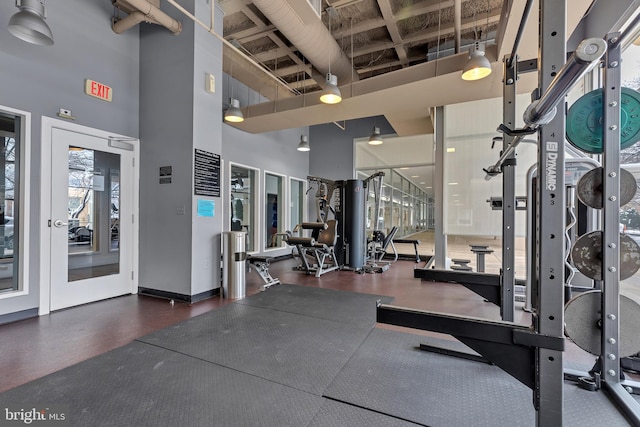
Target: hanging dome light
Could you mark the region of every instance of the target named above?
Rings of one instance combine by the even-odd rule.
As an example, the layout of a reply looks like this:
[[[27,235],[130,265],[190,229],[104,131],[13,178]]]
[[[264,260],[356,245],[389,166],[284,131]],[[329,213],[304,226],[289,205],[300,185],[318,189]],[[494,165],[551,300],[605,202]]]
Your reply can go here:
[[[301,135],[300,142],[297,147],[298,152],[299,151],[306,152],[310,151],[310,147],[308,139],[309,138],[305,135]]]
[[[470,49],[470,53],[469,58],[463,70],[462,77],[463,80],[470,81],[478,80],[486,77],[490,75],[492,71],[491,65],[489,61],[486,57],[484,51],[480,49],[478,41]]]
[[[328,72],[326,80],[326,85],[320,97],[320,101],[326,104],[336,104],[341,102],[342,98],[341,93],[337,85],[337,76],[336,76]]]
[[[19,9],[19,12],[15,13],[11,18],[8,25],[8,30],[16,37],[30,43],[40,45],[54,45],[53,35],[51,30],[44,20],[46,18],[44,3],[40,0],[16,0],[16,5]]]
[[[380,128],[376,127],[374,127],[371,135],[369,139],[368,144],[373,145],[380,145],[384,142],[380,134]]]
[[[242,112],[240,109],[240,104],[238,100],[230,97],[229,108],[225,112],[224,116],[224,120],[229,122],[238,123],[244,121],[244,117]]]

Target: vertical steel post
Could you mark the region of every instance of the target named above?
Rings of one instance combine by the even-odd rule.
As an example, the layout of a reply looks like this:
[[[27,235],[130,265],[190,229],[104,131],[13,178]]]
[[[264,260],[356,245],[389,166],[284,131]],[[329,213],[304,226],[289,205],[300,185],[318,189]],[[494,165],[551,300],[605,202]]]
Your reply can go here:
[[[563,338],[564,314],[564,256],[565,250],[564,231],[565,227],[564,152],[565,118],[562,103],[556,116],[539,130],[538,158],[537,219],[538,264],[537,275],[539,282],[536,297],[536,330],[539,334]],[[540,34],[539,46],[540,56],[538,66],[540,93],[544,93],[566,60],[566,0],[540,0]],[[561,351],[539,348],[536,351],[536,386],[534,392],[534,405],[537,409],[536,420],[538,426],[562,426],[563,410],[563,355]]]
[[[515,283],[515,274],[514,270],[515,260],[515,224],[516,202],[515,188],[516,172],[516,158],[514,150],[507,158],[502,165],[502,188],[502,268],[501,301],[500,307],[502,319],[506,321],[514,321],[515,311],[515,297],[514,293]],[[513,130],[516,126],[515,122],[516,116],[516,98],[517,58],[505,56],[503,70],[503,124]],[[514,138],[505,134],[503,134],[503,150],[507,148]]]
[[[435,152],[435,165],[434,188],[435,207],[434,212],[435,220],[434,245],[435,267],[439,269],[445,269],[446,265],[447,245],[446,236],[444,232],[446,212],[446,204],[444,198],[444,157],[445,150],[444,133],[444,107],[439,106],[435,108],[434,131],[435,143],[436,147]]]
[[[602,298],[603,307],[602,316],[602,353],[603,379],[608,382],[616,383],[620,381],[619,338],[619,255],[620,238],[619,231],[620,145],[620,113],[621,105],[620,48],[616,43],[619,33],[607,35],[608,48],[605,58],[603,104],[603,144],[604,148],[603,171],[603,216],[602,269],[603,273]]]

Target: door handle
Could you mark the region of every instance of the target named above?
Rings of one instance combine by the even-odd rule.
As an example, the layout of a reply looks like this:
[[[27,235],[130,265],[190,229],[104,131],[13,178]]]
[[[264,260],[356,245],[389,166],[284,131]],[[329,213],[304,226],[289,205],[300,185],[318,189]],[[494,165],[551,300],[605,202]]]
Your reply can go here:
[[[68,223],[64,223],[63,221],[58,219],[54,221],[54,226],[57,227],[62,227],[70,225]]]

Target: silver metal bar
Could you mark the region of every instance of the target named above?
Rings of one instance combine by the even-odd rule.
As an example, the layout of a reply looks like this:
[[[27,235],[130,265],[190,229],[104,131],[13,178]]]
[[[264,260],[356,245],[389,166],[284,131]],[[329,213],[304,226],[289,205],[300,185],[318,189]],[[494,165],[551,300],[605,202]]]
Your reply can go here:
[[[435,216],[434,252],[435,268],[440,269],[445,269],[446,265],[447,246],[446,237],[444,230],[446,214],[446,203],[444,203],[444,153],[446,153],[444,139],[444,107],[440,106],[435,108],[434,129],[436,147],[435,156],[434,193],[435,200],[438,201],[434,210]]]
[[[640,405],[623,386],[622,384],[618,383],[603,382],[603,388],[620,409],[624,413],[634,426],[640,426]]]
[[[489,180],[502,171],[502,166],[506,159],[511,157],[515,154],[515,149],[520,142],[524,140],[527,135],[516,135],[510,143],[503,148],[501,156],[495,164],[486,169],[485,180]],[[527,130],[535,128],[528,126],[525,129]],[[507,139],[507,136],[504,137]]]
[[[503,278],[501,290],[501,301],[500,308],[503,321],[514,321],[515,315],[515,274],[514,270],[515,262],[515,224],[516,202],[515,188],[516,174],[515,153],[511,149],[511,155],[504,160],[508,163],[503,164],[502,201],[502,268]],[[507,127],[514,128],[516,119],[516,102],[517,62],[508,57],[504,59],[503,82],[503,122]],[[503,141],[503,151],[509,146],[513,137],[504,134]]]
[[[523,117],[526,124],[533,126],[544,124],[549,122],[555,114],[555,108],[559,101],[563,99],[566,95],[581,78],[597,65],[599,61],[605,53],[608,45],[600,38],[590,38],[582,41],[566,63],[562,67],[559,71],[550,70],[550,75],[553,79],[539,100],[533,102],[526,110]]]
[[[640,23],[640,12],[634,18],[620,34],[615,42],[610,47],[619,47],[623,49],[630,43],[632,37],[636,36],[636,30]]]
[[[558,114],[539,129],[537,208],[536,238],[538,242],[538,285],[536,293],[536,332],[545,336],[564,337],[564,266],[565,190],[564,140],[565,128],[565,114]],[[565,36],[566,32],[566,1],[540,0],[540,37],[539,88],[545,94],[559,93],[553,96],[546,95],[545,100],[554,98],[556,103],[569,90],[568,83],[562,76],[562,72],[555,73],[565,68],[566,54]],[[534,393],[534,405],[537,409],[536,420],[538,427],[563,426],[563,351],[536,348],[536,387]],[[550,110],[555,106],[545,101],[546,108]]]
[[[516,57],[521,38],[528,19],[529,15],[534,3],[534,0],[527,0],[519,26],[513,46],[511,53],[508,57],[506,66],[510,69],[513,64],[513,62]]]
[[[621,106],[620,47],[614,44],[620,34],[615,33],[607,35],[606,39],[609,46],[605,61],[603,89],[603,144],[604,148],[603,165],[603,215],[602,270],[603,274],[602,321],[602,351],[601,355],[603,368],[602,377],[604,381],[611,383],[620,383],[619,336],[619,324],[620,320],[619,305],[620,258],[619,253],[619,231],[620,143],[620,114]]]

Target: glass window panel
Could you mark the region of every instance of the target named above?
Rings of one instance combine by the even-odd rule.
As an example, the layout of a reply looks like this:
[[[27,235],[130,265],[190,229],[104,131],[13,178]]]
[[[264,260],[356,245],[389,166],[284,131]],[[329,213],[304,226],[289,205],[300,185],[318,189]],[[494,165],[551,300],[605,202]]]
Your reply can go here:
[[[120,273],[119,238],[119,231],[114,234],[114,227],[119,229],[118,214],[120,208],[119,187],[120,155],[101,151],[69,146],[68,164],[68,281],[74,281]]]
[[[230,185],[230,198],[231,202],[230,211],[230,231],[243,231],[247,232],[246,238],[247,252],[256,252],[257,250],[255,233],[257,229],[255,220],[256,176],[256,170],[247,167],[231,164]]]
[[[291,197],[291,212],[290,229],[292,230],[297,224],[301,224],[304,220],[304,213],[305,183],[306,182],[292,178],[290,179]]]
[[[1,199],[0,210],[0,293],[19,290],[18,269],[20,224],[18,211],[20,190],[19,174],[20,144],[19,136],[16,132],[19,127],[19,118],[0,115],[2,122],[2,130],[0,130],[0,172],[0,195]]]
[[[283,207],[284,185],[284,177],[282,176],[269,173],[265,173],[265,249],[282,247],[284,243],[282,239],[278,234],[284,232],[284,211]]]

